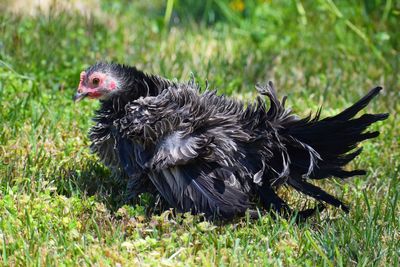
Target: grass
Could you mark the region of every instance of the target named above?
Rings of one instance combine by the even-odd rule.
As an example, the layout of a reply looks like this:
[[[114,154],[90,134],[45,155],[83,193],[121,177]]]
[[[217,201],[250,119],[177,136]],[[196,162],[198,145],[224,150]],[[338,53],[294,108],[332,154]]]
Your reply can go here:
[[[400,184],[399,119],[400,37],[397,29],[400,16],[400,4],[396,1],[358,1],[354,3],[343,1],[207,1],[205,6],[196,5],[196,0],[146,4],[132,4],[128,1],[101,2],[102,13],[90,19],[71,12],[31,17],[0,13],[0,156],[0,265],[134,265],[255,265],[398,266],[400,261],[400,221],[399,200]],[[391,112],[389,119],[372,127],[381,131],[380,137],[364,144],[364,152],[350,167],[364,167],[369,174],[343,183],[334,180],[323,183],[324,187],[344,199],[352,208],[349,215],[331,208],[305,223],[298,224],[282,218],[274,219],[267,215],[254,222],[244,218],[238,222],[224,226],[210,224],[188,214],[174,216],[169,212],[147,218],[145,210],[148,200],[144,197],[139,205],[122,205],[118,183],[88,150],[89,143],[86,134],[91,124],[90,118],[98,104],[88,101],[75,105],[71,99],[77,85],[80,71],[97,60],[110,60],[136,65],[146,71],[181,80],[188,80],[192,72],[202,85],[207,79],[212,87],[238,98],[251,99],[255,96],[254,84],[272,79],[277,86],[279,95],[288,94],[289,105],[303,116],[323,105],[323,116],[334,114],[354,102],[376,84],[384,85],[385,91],[366,109],[371,112]],[[290,191],[282,191],[283,195],[297,207],[307,204]]]

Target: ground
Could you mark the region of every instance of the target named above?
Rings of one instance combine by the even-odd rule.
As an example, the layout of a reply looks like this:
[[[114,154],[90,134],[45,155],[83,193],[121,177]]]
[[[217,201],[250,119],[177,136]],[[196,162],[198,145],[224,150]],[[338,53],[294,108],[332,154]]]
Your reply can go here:
[[[400,20],[400,3],[396,1],[359,1],[353,3],[326,1],[236,1],[210,0],[204,5],[193,0],[170,1],[148,4],[125,1],[88,1],[84,11],[45,8],[46,13],[3,10],[0,14],[0,164],[0,265],[117,265],[130,266],[134,264],[149,265],[278,265],[379,266],[398,265],[400,254],[399,192],[400,154],[399,145],[400,79],[400,36],[397,28]],[[118,182],[90,151],[87,135],[94,109],[99,106],[95,101],[72,102],[81,70],[98,60],[107,60],[135,65],[144,70],[173,79],[188,80],[192,73],[201,85],[207,80],[211,87],[237,98],[252,100],[255,95],[254,84],[273,80],[281,96],[288,95],[288,105],[304,116],[322,106],[322,116],[332,115],[353,103],[375,85],[382,85],[385,91],[366,108],[370,112],[390,112],[390,118],[371,127],[382,132],[377,139],[365,142],[363,153],[349,168],[365,168],[369,174],[346,181],[333,180],[319,184],[352,206],[349,215],[330,208],[304,223],[297,224],[292,221],[267,215],[253,222],[246,218],[227,225],[216,225],[189,215],[174,215],[170,212],[148,217],[145,211],[150,203],[145,195],[138,205],[124,204],[120,195]],[[297,208],[314,203],[290,191],[282,190],[281,194]]]

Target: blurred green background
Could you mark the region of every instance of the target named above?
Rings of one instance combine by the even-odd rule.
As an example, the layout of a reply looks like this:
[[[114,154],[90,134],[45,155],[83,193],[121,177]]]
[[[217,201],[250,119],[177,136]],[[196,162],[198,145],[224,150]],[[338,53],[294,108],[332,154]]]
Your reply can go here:
[[[326,265],[331,266],[398,265],[400,252],[399,219],[399,152],[400,2],[392,0],[337,1],[327,0],[310,1],[226,0],[108,1],[0,0],[0,166],[0,265],[160,265]],[[121,194],[123,187],[89,152],[86,134],[92,123],[90,119],[98,103],[86,101],[76,106],[71,100],[77,86],[80,71],[99,60],[123,63],[172,79],[188,80],[192,72],[201,85],[208,80],[211,87],[240,99],[253,100],[255,95],[254,84],[273,80],[280,95],[289,95],[288,103],[299,115],[305,115],[323,106],[322,116],[334,114],[354,102],[375,85],[382,85],[385,90],[367,109],[371,112],[391,112],[389,120],[372,127],[381,131],[381,136],[364,144],[364,153],[350,166],[368,169],[368,175],[343,183],[333,180],[320,185],[343,199],[353,207],[349,216],[332,209],[301,225],[281,218],[274,220],[268,215],[257,221],[242,220],[228,226],[216,226],[189,216],[173,216],[168,213],[147,218],[145,214],[147,198],[137,205],[123,205]],[[292,192],[284,190],[280,193],[297,208],[311,204]]]

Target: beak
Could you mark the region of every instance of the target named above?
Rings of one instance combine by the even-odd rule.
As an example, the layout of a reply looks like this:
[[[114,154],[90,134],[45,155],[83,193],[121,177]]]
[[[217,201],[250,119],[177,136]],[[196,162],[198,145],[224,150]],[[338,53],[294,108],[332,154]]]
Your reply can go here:
[[[84,98],[88,96],[88,92],[79,93],[79,92],[75,94],[73,98],[74,102],[78,102]]]

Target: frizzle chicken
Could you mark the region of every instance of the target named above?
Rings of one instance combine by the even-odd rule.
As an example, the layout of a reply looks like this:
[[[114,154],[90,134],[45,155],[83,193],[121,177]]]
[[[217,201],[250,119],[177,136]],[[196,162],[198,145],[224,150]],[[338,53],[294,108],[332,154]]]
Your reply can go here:
[[[300,192],[322,202],[338,207],[347,212],[349,207],[337,199],[309,181],[333,177],[345,178],[366,173],[362,170],[346,171],[343,167],[361,153],[361,148],[357,148],[358,142],[378,136],[379,132],[365,132],[366,128],[373,123],[387,118],[388,114],[367,114],[354,118],[383,88],[376,87],[360,100],[336,116],[320,119],[319,112],[314,116],[301,119],[284,106],[286,98],[279,102],[272,82],[265,86],[255,86],[260,94],[254,103],[245,104],[207,89],[202,92],[194,82],[178,83],[153,75],[146,74],[136,68],[117,64],[97,63],[81,73],[78,91],[74,98],[76,102],[86,97],[100,100],[101,106],[94,119],[95,124],[90,131],[91,150],[98,155],[104,164],[115,171],[120,171],[129,178],[129,189],[133,198],[144,191],[157,191],[170,206],[181,212],[204,213],[207,218],[228,219],[242,215],[248,210],[253,217],[257,215],[257,203],[267,210],[271,209],[287,214],[293,211],[275,191],[279,186],[288,185]],[[300,211],[300,216],[308,217],[315,209]],[[269,98],[269,107],[264,100],[265,96]]]

